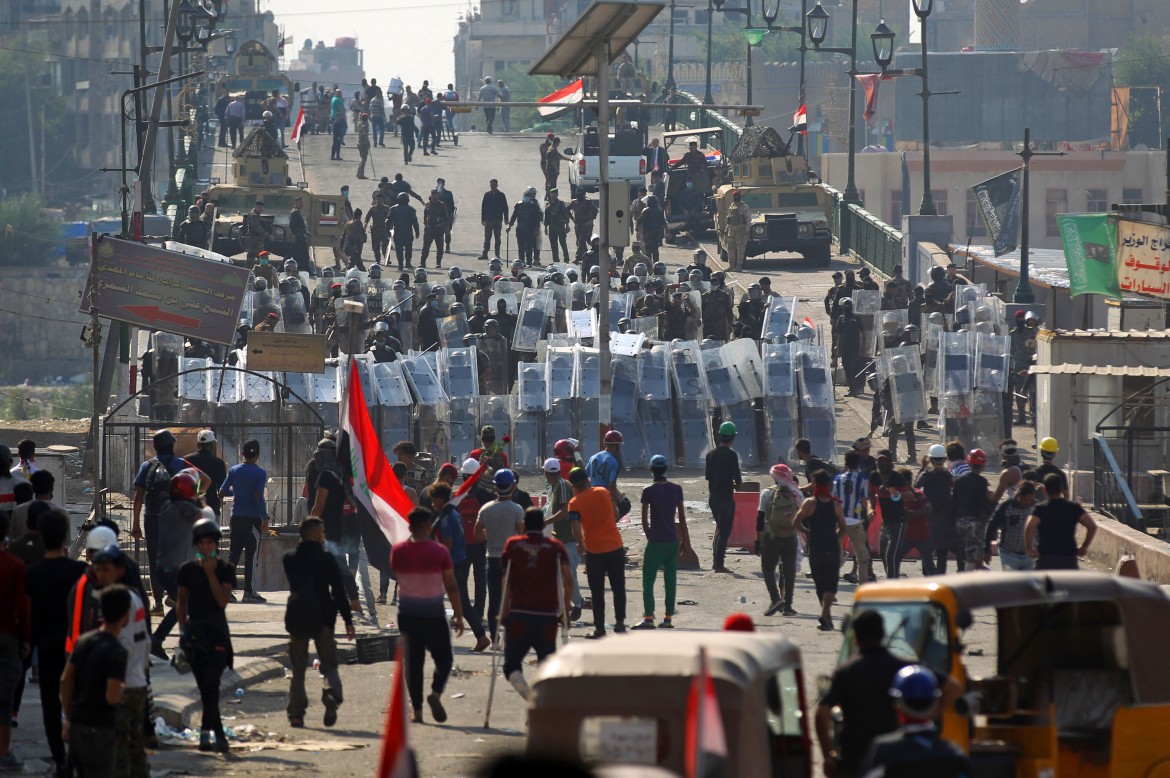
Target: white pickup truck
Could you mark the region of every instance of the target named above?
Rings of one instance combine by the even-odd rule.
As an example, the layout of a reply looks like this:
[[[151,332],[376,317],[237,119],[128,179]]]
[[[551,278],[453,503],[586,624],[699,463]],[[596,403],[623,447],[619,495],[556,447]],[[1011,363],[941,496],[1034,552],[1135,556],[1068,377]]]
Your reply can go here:
[[[626,182],[635,188],[645,183],[646,165],[640,133],[636,130],[624,131],[609,136],[609,181],[614,182]],[[569,174],[570,187],[573,195],[580,189],[590,192],[598,191],[600,182],[599,139],[596,127],[587,127],[576,150],[566,149],[571,159]]]

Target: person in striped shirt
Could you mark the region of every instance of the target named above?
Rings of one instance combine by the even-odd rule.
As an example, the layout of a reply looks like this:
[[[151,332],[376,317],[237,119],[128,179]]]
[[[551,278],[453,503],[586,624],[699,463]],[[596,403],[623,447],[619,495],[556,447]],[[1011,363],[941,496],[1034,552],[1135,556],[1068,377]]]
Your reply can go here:
[[[842,578],[846,581],[853,584],[866,583],[871,577],[871,560],[867,535],[869,484],[868,478],[860,469],[862,458],[861,452],[855,449],[846,452],[844,458],[845,471],[835,477],[832,486],[832,494],[841,504],[846,526],[844,534],[853,548],[854,562],[853,570]]]

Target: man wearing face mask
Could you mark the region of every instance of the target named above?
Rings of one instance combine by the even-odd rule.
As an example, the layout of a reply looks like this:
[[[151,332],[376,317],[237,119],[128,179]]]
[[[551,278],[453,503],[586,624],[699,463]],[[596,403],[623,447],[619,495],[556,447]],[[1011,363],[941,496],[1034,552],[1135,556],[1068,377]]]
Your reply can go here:
[[[418,314],[418,334],[421,350],[426,351],[432,348],[438,348],[440,341],[438,329],[438,322],[441,317],[439,307],[438,293],[432,291],[427,296],[425,307]]]
[[[871,514],[879,510],[882,524],[879,542],[879,553],[888,579],[898,578],[900,561],[899,553],[905,533],[906,513],[902,500],[901,490],[905,481],[894,469],[894,458],[891,451],[884,449],[877,453],[877,470],[870,475],[871,498]]]

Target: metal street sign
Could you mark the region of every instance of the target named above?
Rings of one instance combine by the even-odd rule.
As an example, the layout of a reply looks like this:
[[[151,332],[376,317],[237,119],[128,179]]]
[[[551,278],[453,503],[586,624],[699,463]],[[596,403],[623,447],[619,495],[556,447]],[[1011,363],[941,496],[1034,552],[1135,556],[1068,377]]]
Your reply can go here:
[[[327,356],[326,339],[325,335],[251,331],[248,335],[246,364],[249,370],[324,374],[325,370],[325,360]]]
[[[144,328],[176,333],[192,338],[229,345],[234,341],[249,274],[246,268],[108,236],[94,235],[91,268],[80,302],[80,311],[87,314],[92,304],[101,316]]]

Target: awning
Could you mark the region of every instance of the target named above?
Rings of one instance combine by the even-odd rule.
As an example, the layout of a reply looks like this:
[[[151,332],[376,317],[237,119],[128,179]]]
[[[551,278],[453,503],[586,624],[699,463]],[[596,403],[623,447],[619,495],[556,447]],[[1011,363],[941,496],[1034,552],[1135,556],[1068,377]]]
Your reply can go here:
[[[1030,368],[1029,372],[1034,375],[1042,374],[1051,375],[1080,375],[1158,378],[1165,377],[1170,377],[1170,367],[1134,366],[1088,366],[1074,363],[1057,365],[1037,365]]]

